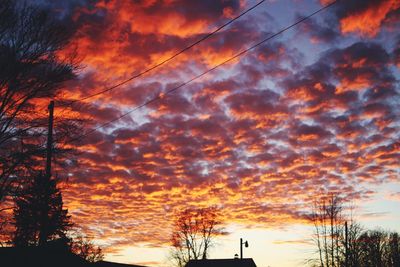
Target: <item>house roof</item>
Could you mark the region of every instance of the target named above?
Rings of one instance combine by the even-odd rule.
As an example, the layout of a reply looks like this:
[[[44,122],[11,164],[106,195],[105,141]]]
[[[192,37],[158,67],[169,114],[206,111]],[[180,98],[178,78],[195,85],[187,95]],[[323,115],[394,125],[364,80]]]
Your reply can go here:
[[[111,262],[103,261],[99,261],[94,264],[94,266],[99,267],[143,267],[145,266],[136,265],[126,264]]]
[[[191,260],[187,263],[185,267],[256,267],[256,265],[252,258],[245,258],[243,259],[215,259],[195,260]]]

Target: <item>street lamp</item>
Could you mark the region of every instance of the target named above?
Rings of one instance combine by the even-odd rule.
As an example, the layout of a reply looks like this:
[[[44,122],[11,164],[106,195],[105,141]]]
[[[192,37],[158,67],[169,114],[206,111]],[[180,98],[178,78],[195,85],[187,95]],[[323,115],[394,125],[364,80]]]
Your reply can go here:
[[[248,241],[243,242],[243,240],[244,239],[240,238],[240,259],[243,259],[243,243],[247,249],[248,245],[249,247],[248,242]]]

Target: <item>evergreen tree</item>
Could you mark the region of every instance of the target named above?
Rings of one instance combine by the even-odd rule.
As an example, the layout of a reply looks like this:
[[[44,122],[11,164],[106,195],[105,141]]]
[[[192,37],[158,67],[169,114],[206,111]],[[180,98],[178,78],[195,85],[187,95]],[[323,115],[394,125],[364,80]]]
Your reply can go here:
[[[16,206],[14,210],[14,216],[15,232],[12,243],[16,246],[32,246],[43,245],[48,241],[58,238],[65,237],[67,231],[72,225],[67,209],[63,209],[63,204],[61,192],[57,187],[57,179],[45,177],[47,176],[40,174],[24,187],[21,194],[16,200]]]

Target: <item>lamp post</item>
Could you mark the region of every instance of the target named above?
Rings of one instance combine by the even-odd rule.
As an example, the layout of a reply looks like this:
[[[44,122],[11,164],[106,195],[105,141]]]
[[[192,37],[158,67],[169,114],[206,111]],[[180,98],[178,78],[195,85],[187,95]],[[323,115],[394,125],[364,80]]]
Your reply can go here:
[[[248,246],[248,241],[243,242],[243,240],[244,239],[240,238],[240,259],[243,259],[243,243],[247,249]]]

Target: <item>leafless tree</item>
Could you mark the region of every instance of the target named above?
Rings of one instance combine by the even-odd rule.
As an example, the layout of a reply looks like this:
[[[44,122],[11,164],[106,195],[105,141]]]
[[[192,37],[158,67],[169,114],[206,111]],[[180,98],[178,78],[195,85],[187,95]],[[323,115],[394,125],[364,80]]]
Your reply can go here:
[[[213,243],[213,239],[218,235],[223,234],[223,230],[221,226],[219,211],[213,207],[208,208],[196,209],[187,209],[177,214],[174,223],[174,227],[171,239],[172,246],[171,257],[175,264],[180,267],[184,266],[190,259],[206,259],[208,256],[209,250]]]
[[[347,237],[345,236],[342,238],[344,239],[342,243],[343,249],[345,252],[343,261],[341,261],[345,264],[342,266],[351,267],[355,267],[360,266],[359,263],[360,254],[362,253],[362,248],[360,245],[359,240],[364,230],[362,226],[358,223],[352,219],[350,219],[348,224]]]
[[[102,250],[99,246],[95,246],[93,242],[87,237],[81,234],[75,234],[69,239],[71,239],[70,246],[71,251],[75,254],[84,259],[90,262],[95,262],[100,261],[104,259],[104,255]]]
[[[29,6],[21,1],[3,0],[0,6],[0,202],[8,195],[14,182],[22,177],[30,176],[30,171],[34,170],[34,160],[43,154],[40,137],[45,130],[46,114],[38,111],[39,99],[55,98],[64,82],[75,77],[78,66],[75,55],[67,53],[60,53],[68,44],[72,35],[72,31],[52,17],[45,11],[35,7]]]
[[[313,210],[309,218],[314,226],[314,232],[313,239],[317,248],[318,260],[311,260],[312,266],[329,267],[352,266],[358,266],[358,256],[360,251],[360,247],[358,243],[358,239],[363,231],[362,227],[358,223],[354,221],[352,214],[347,211],[352,211],[341,196],[334,194],[329,194],[331,195],[321,197],[313,202]]]
[[[343,248],[344,224],[345,224],[343,200],[338,195],[332,194],[326,197],[322,197],[314,202],[313,211],[309,218],[314,226],[314,240],[316,244],[318,253],[318,265],[322,267],[335,267],[342,266],[343,256],[346,253]]]
[[[11,199],[19,195],[22,183],[29,183],[32,178],[37,176],[44,162],[45,151],[44,147],[47,122],[47,100],[43,105],[43,100],[57,97],[65,81],[72,79],[76,76],[79,66],[75,52],[69,53],[64,49],[69,45],[73,31],[46,11],[34,6],[29,6],[25,1],[2,0],[0,6],[0,221],[0,237],[4,237],[4,230],[9,230],[10,222],[9,213],[5,212],[13,207]],[[54,140],[59,144],[54,147],[53,155],[59,158],[59,163],[65,163],[59,157],[70,149],[63,148],[63,142],[73,135],[78,133],[82,120],[74,118],[68,118],[60,120],[56,119]]]

